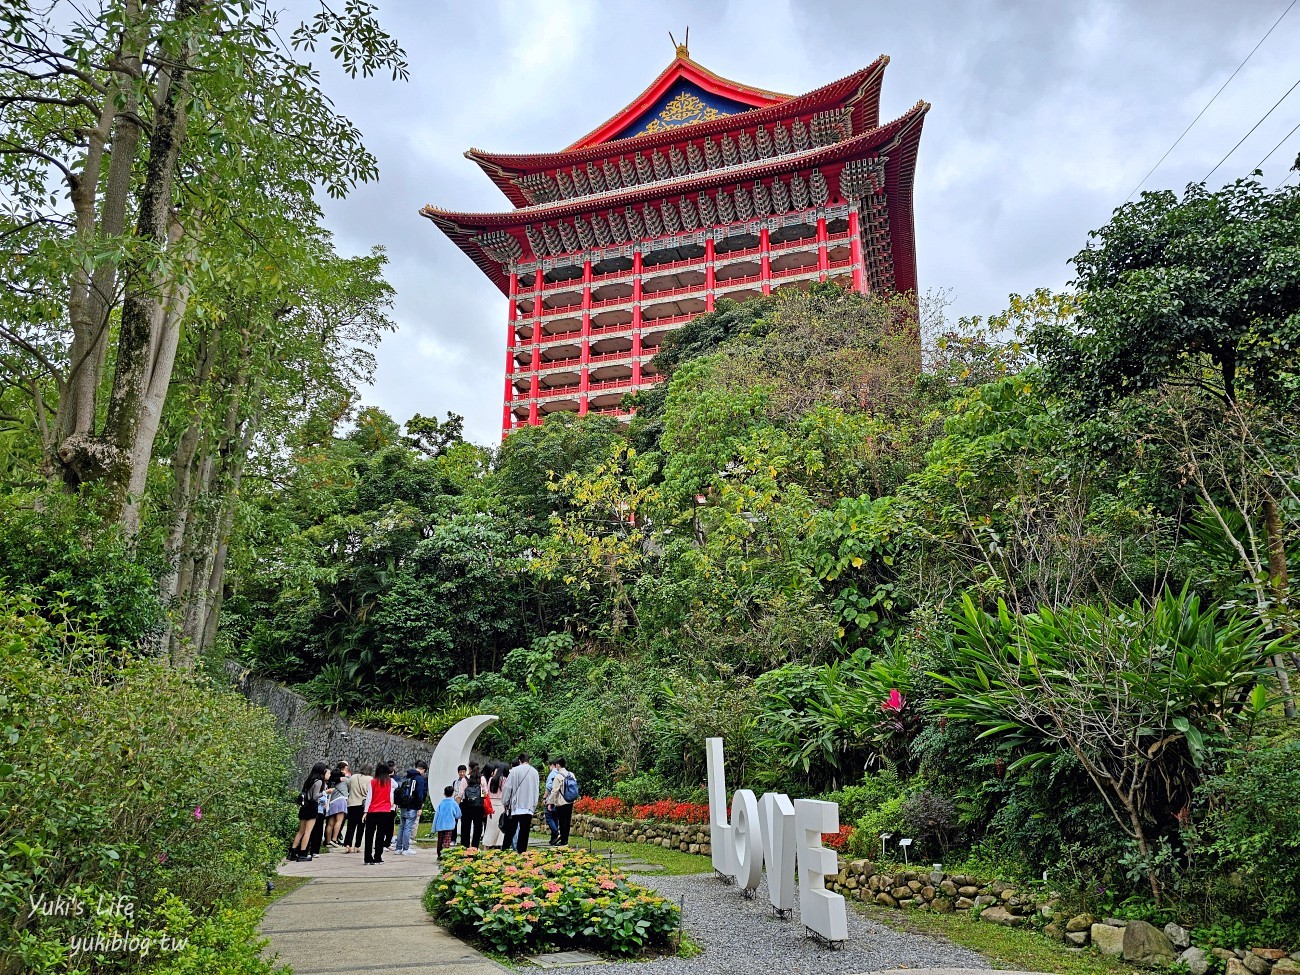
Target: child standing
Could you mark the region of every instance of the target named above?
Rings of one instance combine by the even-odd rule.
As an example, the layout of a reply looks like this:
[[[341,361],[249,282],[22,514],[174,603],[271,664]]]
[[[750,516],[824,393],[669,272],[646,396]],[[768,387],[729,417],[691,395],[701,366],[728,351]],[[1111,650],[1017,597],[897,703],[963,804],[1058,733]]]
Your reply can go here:
[[[439,860],[443,850],[451,845],[456,832],[457,823],[461,817],[461,809],[453,797],[454,791],[453,786],[445,786],[444,791],[444,798],[437,807],[433,827],[438,836],[437,851]]]

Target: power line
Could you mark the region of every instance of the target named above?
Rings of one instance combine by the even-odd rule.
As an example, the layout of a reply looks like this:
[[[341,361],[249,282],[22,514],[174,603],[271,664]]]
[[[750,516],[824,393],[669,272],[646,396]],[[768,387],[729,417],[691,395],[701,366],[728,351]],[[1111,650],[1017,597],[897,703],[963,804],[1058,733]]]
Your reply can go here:
[[[1300,131],[1300,122],[1298,122],[1276,146],[1253,168],[1260,170],[1270,157],[1288,140],[1298,131]]]
[[[1228,85],[1244,67],[1254,54],[1286,16],[1299,0],[1291,0],[1291,2],[1260,40],[1211,98],[1146,175],[1139,182],[1125,199],[1127,203],[1132,197],[1159,167],[1205,113]]]
[[[1213,174],[1272,113],[1300,84],[1300,78],[1287,91],[1251,128],[1217,164],[1206,175],[1201,182],[1207,182]]]

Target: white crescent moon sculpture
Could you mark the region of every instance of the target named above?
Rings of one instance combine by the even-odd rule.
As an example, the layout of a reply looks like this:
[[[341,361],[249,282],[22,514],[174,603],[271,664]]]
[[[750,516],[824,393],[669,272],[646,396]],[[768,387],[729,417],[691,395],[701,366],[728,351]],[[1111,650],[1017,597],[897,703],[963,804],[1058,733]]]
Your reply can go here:
[[[456,780],[458,766],[469,764],[471,750],[482,731],[500,719],[494,715],[477,715],[462,720],[449,729],[441,738],[435,748],[430,761],[430,797],[435,806],[443,798],[442,789]]]

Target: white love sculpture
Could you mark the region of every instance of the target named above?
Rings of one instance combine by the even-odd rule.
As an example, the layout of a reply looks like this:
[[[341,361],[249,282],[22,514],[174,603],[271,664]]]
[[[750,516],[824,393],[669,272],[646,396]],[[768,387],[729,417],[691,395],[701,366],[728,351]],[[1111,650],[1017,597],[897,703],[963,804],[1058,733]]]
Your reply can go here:
[[[733,796],[730,823],[727,817],[723,743],[721,738],[705,739],[710,812],[711,855],[714,868],[719,874],[731,878],[749,894],[757,888],[764,862],[767,868],[769,896],[773,908],[784,915],[793,908],[796,852],[800,885],[800,918],[807,928],[828,941],[847,940],[847,916],[843,897],[825,889],[825,875],[838,873],[836,853],[821,846],[821,834],[838,831],[838,804],[805,799],[792,802],[784,794],[766,793],[758,802],[751,790],[740,789]]]

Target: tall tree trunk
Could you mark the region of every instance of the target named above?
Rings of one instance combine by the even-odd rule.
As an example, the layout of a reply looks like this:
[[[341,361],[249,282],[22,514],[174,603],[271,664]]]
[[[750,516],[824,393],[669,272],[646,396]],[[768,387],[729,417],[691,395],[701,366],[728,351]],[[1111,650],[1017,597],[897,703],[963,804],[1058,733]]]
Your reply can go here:
[[[125,233],[127,208],[141,136],[136,78],[141,74],[142,30],[147,22],[138,0],[128,0],[124,7],[123,31],[114,66],[114,83],[106,91],[99,124],[90,133],[82,173],[71,193],[76,222],[76,235],[89,248],[93,242],[106,243]],[[69,299],[69,319],[73,336],[69,352],[69,366],[57,414],[52,442],[51,468],[69,488],[78,486],[85,473],[98,467],[93,459],[99,452],[93,438],[97,414],[97,402],[106,359],[110,316],[116,302],[117,262],[105,260],[89,272],[80,269],[74,274]],[[100,173],[105,145],[110,136],[112,141],[102,201],[99,197]]]
[[[161,345],[158,335],[167,316],[159,295],[165,294],[167,281],[149,269],[167,243],[172,230],[174,182],[185,131],[187,93],[182,89],[192,51],[186,48],[176,52],[158,74],[156,107],[135,231],[137,247],[144,246],[147,252],[133,254],[126,267],[126,288],[118,339],[115,372],[103,433],[89,455],[109,489],[106,517],[134,531],[135,525],[129,523],[129,493],[133,472],[142,459],[134,455],[153,374],[151,353]],[[176,24],[192,18],[202,9],[204,0],[179,0],[174,16]],[[60,455],[67,463],[71,460],[61,448]],[[161,379],[170,382],[170,368]],[[180,271],[174,265],[170,277]]]
[[[174,221],[169,236],[169,247],[179,251],[163,298],[154,308],[153,344],[149,351],[145,393],[141,406],[140,419],[132,442],[129,447],[130,467],[126,506],[123,512],[123,522],[129,534],[134,535],[139,528],[139,504],[145,490],[154,446],[172,376],[182,323],[188,306],[191,289],[184,267],[193,256],[193,244],[179,245],[183,231],[179,222]]]
[[[1285,536],[1277,504],[1273,497],[1264,500],[1264,509],[1270,583],[1275,593],[1279,625],[1284,632],[1291,632],[1289,612],[1289,581],[1285,547]],[[1288,670],[1281,652],[1273,654],[1273,661],[1283,699],[1285,716],[1289,719],[1296,719],[1297,709]]]

